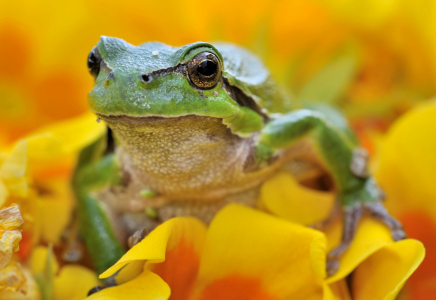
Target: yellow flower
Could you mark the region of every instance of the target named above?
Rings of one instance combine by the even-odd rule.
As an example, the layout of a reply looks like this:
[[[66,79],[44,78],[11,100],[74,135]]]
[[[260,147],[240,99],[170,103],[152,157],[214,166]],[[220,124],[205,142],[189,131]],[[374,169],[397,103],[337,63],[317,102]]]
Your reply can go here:
[[[51,0],[19,2],[4,2],[0,11],[0,44],[9,46],[0,48],[0,129],[0,144],[8,144],[30,132],[34,127],[78,115],[86,110],[86,93],[92,88],[92,78],[86,74],[86,56],[102,34],[123,38],[133,44],[156,40],[176,46],[200,40],[207,41],[224,40],[248,46],[262,57],[272,69],[272,73],[284,81],[300,99],[302,89],[320,72],[344,58],[346,62],[347,77],[339,91],[339,98],[348,100],[359,107],[347,106],[349,113],[382,114],[391,116],[408,108],[417,101],[434,95],[436,78],[436,39],[433,32],[436,9],[434,2],[426,0],[387,1],[319,0],[266,1],[236,1],[225,0],[207,10],[206,16],[199,21],[200,15],[205,14],[203,5],[199,2],[172,1],[164,6],[155,1],[134,1],[129,5],[120,6],[117,1],[92,1],[78,0],[69,5]],[[101,22],[96,22],[95,15],[102,17]],[[327,79],[339,77],[328,74]],[[396,112],[389,111],[394,105]]]
[[[410,279],[406,287],[406,293],[412,299],[434,299],[436,295],[436,289],[434,283],[436,279],[436,272],[434,268],[436,261],[436,247],[434,241],[436,234],[436,188],[434,183],[436,166],[436,141],[434,137],[436,130],[436,101],[430,101],[417,107],[400,118],[389,130],[381,145],[381,150],[375,169],[377,179],[387,195],[386,205],[399,219],[405,227],[407,234],[411,237],[419,239],[423,242],[427,249],[427,256],[423,263],[417,271]]]
[[[11,261],[13,252],[19,251],[18,244],[22,238],[21,228],[23,231],[23,240],[17,257],[24,261],[32,249],[32,246],[40,240],[56,243],[70,220],[73,203],[73,197],[70,190],[70,177],[78,151],[104,133],[105,127],[95,122],[95,117],[91,114],[87,114],[74,119],[55,124],[53,127],[41,128],[29,136],[17,142],[11,151],[0,153],[0,207],[5,204],[10,206],[0,210],[0,292],[0,299],[21,299],[15,292],[20,291],[24,293],[29,289],[29,299],[36,299],[38,292],[29,272],[21,267],[17,261]],[[60,275],[59,280],[65,281],[67,274],[71,273],[75,274],[75,267],[68,267]],[[19,203],[21,214],[17,204],[10,203]]]
[[[23,221],[17,204],[14,204],[9,207],[1,209],[0,212],[0,270],[6,267],[6,266],[11,261],[12,253],[18,251],[19,247],[18,244],[22,237],[20,230],[23,224]]]
[[[90,296],[87,300],[108,299],[169,299],[175,300],[194,299],[303,299],[347,299],[348,292],[343,278],[354,270],[358,280],[354,280],[353,295],[358,299],[393,299],[404,282],[423,259],[424,249],[418,241],[408,240],[397,243],[392,242],[388,231],[378,224],[367,219],[359,229],[353,246],[342,261],[341,268],[335,276],[326,279],[325,266],[326,251],[328,247],[323,233],[238,205],[229,205],[218,213],[209,228],[195,218],[177,218],[169,220],[158,227],[143,240],[126,253],[119,261],[99,277],[106,278],[120,271],[116,276],[119,286],[107,288]],[[384,285],[373,284],[383,279]]]
[[[436,5],[430,1],[383,1],[325,0],[296,0],[276,3],[272,16],[272,48],[277,49],[272,62],[274,71],[284,72],[289,78],[285,85],[291,85],[297,99],[304,100],[325,100],[342,105],[350,116],[369,117],[379,116],[391,119],[412,106],[418,101],[423,101],[435,94],[436,70],[436,42],[435,35],[429,33],[434,26],[436,11]],[[324,91],[331,90],[330,86],[336,86],[333,98]]]
[[[394,243],[391,238],[389,229],[373,220],[364,218],[360,223],[354,240],[349,250],[345,252],[340,261],[340,270],[326,281],[331,284],[341,280],[354,271],[352,291],[353,299],[382,299],[391,292],[390,297],[394,297],[408,278],[418,266],[424,257],[423,249],[420,243],[414,240],[407,240]],[[280,173],[264,183],[261,189],[260,205],[264,209],[290,221],[308,225],[324,220],[329,214],[334,204],[334,194],[325,192],[316,191],[299,185],[296,180],[287,173]],[[336,219],[331,225],[324,229],[327,237],[329,251],[339,244],[342,233],[342,223]],[[376,287],[377,280],[381,280],[382,277],[385,283],[377,289],[370,288],[373,283]],[[347,290],[345,285],[338,286],[332,285],[342,293]],[[381,273],[387,270],[391,271],[390,276]],[[389,281],[384,277],[389,276]]]
[[[39,246],[34,248],[30,260],[32,267],[32,272],[39,280],[40,287],[45,297],[42,299],[63,300],[79,300],[85,298],[89,290],[100,283],[95,273],[87,268],[80,265],[74,264],[65,265],[60,268],[55,256],[53,254],[51,250],[46,247]]]
[[[20,211],[17,204],[14,204],[6,208],[0,209],[0,291],[6,291],[15,292],[19,291],[26,294],[27,289],[25,277],[18,263],[14,261],[11,261],[13,253],[19,250],[19,242],[22,238],[20,230],[23,224],[23,220],[21,216]]]
[[[10,281],[7,285],[11,286],[12,282],[15,286],[16,289],[20,285],[19,291],[15,291],[10,288],[0,291],[0,300],[40,300],[40,294],[39,289],[30,271],[27,269],[21,266],[16,262],[12,262],[8,273],[0,271],[0,276],[2,280],[5,279]],[[23,293],[25,290],[25,294]]]
[[[0,299],[2,299],[2,291],[13,292],[20,292],[23,294],[27,294],[27,281],[22,269],[19,263],[12,261],[4,268],[0,270]]]
[[[36,242],[41,238],[47,242],[56,243],[69,221],[74,200],[70,186],[70,177],[74,167],[76,156],[79,150],[100,136],[104,134],[105,128],[104,124],[97,124],[93,114],[89,113],[73,119],[56,123],[48,127],[43,127],[16,143],[12,150],[9,154],[3,152],[0,162],[0,204],[16,202],[20,205],[25,223],[23,234],[33,242],[26,241],[25,253],[29,252],[32,244]]]

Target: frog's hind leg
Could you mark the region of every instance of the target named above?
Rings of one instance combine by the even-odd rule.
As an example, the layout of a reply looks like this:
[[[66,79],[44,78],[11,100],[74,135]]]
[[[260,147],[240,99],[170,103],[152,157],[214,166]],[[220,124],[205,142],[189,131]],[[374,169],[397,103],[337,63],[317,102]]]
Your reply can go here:
[[[256,150],[260,160],[285,152],[292,145],[303,138],[311,138],[320,162],[332,177],[337,193],[337,202],[342,210],[344,227],[342,241],[338,247],[333,250],[329,256],[329,275],[333,274],[338,269],[338,260],[342,253],[346,251],[352,242],[361,215],[366,211],[374,218],[381,221],[391,229],[394,239],[400,239],[406,237],[400,223],[392,217],[388,213],[381,203],[383,195],[380,189],[372,177],[368,175],[366,168],[367,155],[357,144],[355,139],[351,138],[349,133],[335,123],[330,121],[321,113],[313,110],[301,109],[283,116],[268,123],[261,132]]]

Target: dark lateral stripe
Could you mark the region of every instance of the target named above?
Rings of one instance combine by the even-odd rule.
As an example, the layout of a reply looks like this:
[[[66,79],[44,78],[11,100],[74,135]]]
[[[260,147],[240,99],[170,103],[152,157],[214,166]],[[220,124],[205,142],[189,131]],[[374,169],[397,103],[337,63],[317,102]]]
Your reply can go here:
[[[178,64],[178,65],[167,68],[154,71],[142,75],[145,75],[153,77],[158,77],[163,75],[170,74],[174,73],[183,75],[183,76],[187,77],[187,69],[186,65],[184,65]]]

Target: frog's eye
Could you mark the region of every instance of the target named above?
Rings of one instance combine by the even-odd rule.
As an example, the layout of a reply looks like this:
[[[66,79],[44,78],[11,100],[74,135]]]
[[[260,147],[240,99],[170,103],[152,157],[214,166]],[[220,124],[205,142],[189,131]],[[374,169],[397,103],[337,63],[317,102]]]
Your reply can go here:
[[[214,87],[220,79],[221,75],[221,65],[220,61],[216,55],[212,53],[208,52],[202,52],[193,57],[187,64],[188,70],[189,78],[193,84],[199,88],[204,89],[208,89]]]
[[[88,69],[91,75],[95,78],[97,77],[100,71],[100,68],[101,58],[96,47],[94,47],[91,51],[88,57],[87,63]]]

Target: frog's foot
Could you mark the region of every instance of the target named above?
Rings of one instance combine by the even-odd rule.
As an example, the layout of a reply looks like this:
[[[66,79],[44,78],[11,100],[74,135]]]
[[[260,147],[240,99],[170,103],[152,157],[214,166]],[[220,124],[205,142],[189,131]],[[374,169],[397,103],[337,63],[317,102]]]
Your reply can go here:
[[[352,242],[360,219],[363,213],[363,208],[360,203],[355,205],[346,207],[343,210],[343,224],[344,226],[342,239],[340,245],[335,248],[328,254],[327,259],[327,272],[328,276],[335,274],[339,268],[339,259],[342,254],[348,249]]]
[[[369,212],[370,216],[375,219],[383,223],[390,228],[392,237],[396,241],[398,241],[407,238],[406,234],[401,223],[390,215],[387,210],[380,201],[375,202],[363,204],[365,211]]]
[[[106,288],[116,286],[117,284],[115,280],[115,277],[118,272],[116,274],[106,279],[105,280],[103,285],[99,285],[95,286],[89,290],[87,295],[88,297],[95,293],[96,293]]]
[[[358,223],[361,217],[364,213],[381,222],[387,226],[391,231],[392,238],[396,241],[401,240],[406,238],[406,235],[402,226],[401,223],[391,216],[383,205],[381,201],[374,201],[376,202],[364,203],[360,203],[350,206],[345,207],[343,210],[343,216],[344,220],[343,223],[344,229],[341,243],[328,254],[327,261],[327,274],[330,276],[336,273],[339,267],[339,261],[340,257],[349,247],[354,238]]]

